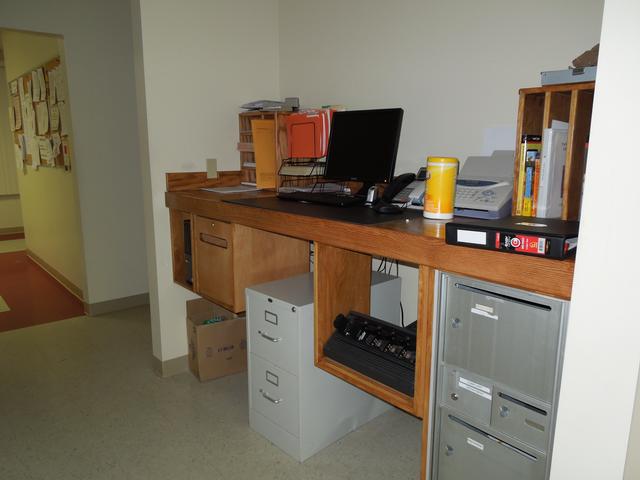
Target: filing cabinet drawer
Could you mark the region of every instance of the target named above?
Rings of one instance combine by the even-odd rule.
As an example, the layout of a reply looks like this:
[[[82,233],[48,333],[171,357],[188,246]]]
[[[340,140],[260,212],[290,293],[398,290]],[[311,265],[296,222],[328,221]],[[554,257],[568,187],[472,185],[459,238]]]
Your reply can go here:
[[[546,456],[515,442],[508,442],[498,436],[493,432],[475,425],[469,420],[443,408],[441,416],[441,432],[438,457],[438,480],[484,479],[499,480],[544,480],[546,471]]]
[[[251,381],[249,386],[252,408],[293,435],[299,437],[299,421],[298,384],[297,377],[281,369],[269,362],[253,354],[250,357],[250,369]]]
[[[468,372],[461,371],[450,367],[445,367],[443,373],[444,387],[441,392],[442,397],[441,402],[453,409],[469,416],[486,425],[490,424],[491,416],[493,387],[492,383],[482,378]]]
[[[558,357],[563,302],[545,297],[536,296],[517,290],[468,279],[448,277],[446,287],[446,317],[444,321],[444,361],[448,363],[511,387],[546,402],[551,402],[554,388],[555,371]]]
[[[235,293],[233,259],[233,228],[231,224],[202,217],[195,217],[195,227],[194,232],[195,246],[194,251],[195,283],[194,287],[196,292],[234,311],[234,297]]]
[[[549,430],[551,426],[551,410],[549,405],[539,402],[515,392],[505,389],[496,388],[491,415],[491,425],[494,429],[505,433],[542,451],[547,451],[549,440]]]
[[[299,328],[297,312],[292,311],[296,308],[282,301],[248,289],[247,294],[248,301],[247,306],[248,310],[250,351],[286,370],[290,373],[296,375],[298,370],[298,351],[299,347],[298,332]]]

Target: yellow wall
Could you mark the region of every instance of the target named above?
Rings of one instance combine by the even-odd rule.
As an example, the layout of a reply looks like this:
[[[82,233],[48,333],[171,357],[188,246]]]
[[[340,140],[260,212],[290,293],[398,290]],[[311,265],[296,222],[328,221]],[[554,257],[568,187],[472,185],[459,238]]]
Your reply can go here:
[[[12,144],[12,135],[10,131],[8,116],[6,113],[8,109],[8,90],[7,83],[5,79],[5,70],[3,66],[0,66],[0,233],[4,230],[21,228],[23,224],[18,193],[18,187],[16,167],[14,151]]]
[[[85,272],[76,178],[72,157],[72,167],[70,171],[59,168],[40,167],[37,171],[30,168],[18,173],[18,179],[27,248],[80,289],[85,292]],[[2,42],[4,50],[7,79],[12,80],[40,65],[60,55],[62,60],[62,41],[59,37],[10,31],[2,31]]]
[[[5,230],[15,230],[21,228],[23,225],[20,203],[20,197],[17,195],[0,195],[0,233]]]

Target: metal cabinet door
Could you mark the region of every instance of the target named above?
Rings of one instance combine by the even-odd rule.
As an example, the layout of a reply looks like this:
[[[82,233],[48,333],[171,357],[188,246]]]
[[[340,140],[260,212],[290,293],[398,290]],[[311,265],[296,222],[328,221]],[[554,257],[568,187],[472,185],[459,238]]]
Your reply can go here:
[[[433,480],[460,480],[464,479],[483,480],[544,480],[546,472],[546,457],[536,452],[528,451],[500,439],[466,422],[443,408],[441,418],[441,428],[438,458],[438,466],[436,474]]]
[[[492,402],[493,384],[485,379],[476,375],[447,366],[442,369],[442,379],[443,383],[441,391],[441,402],[454,410],[462,413],[486,425],[490,425]]]
[[[496,430],[505,433],[542,451],[547,451],[552,423],[551,405],[539,402],[522,395],[518,392],[514,392],[507,389],[496,387],[495,389],[491,415],[491,427]]]
[[[517,290],[463,278],[446,277],[446,301],[443,319],[444,341],[444,362],[464,369],[506,385],[544,401],[552,401],[560,338],[562,313],[562,301],[538,296]]]

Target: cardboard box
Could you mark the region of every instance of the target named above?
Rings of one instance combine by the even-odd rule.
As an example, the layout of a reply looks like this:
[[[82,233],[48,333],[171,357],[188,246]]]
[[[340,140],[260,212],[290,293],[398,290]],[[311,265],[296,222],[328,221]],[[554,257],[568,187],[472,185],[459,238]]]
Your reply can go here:
[[[200,381],[204,381],[228,375],[246,371],[247,363],[246,319],[204,299],[194,299],[186,302],[189,367],[191,371]],[[202,324],[207,320],[216,316],[221,316],[226,319],[216,323]]]

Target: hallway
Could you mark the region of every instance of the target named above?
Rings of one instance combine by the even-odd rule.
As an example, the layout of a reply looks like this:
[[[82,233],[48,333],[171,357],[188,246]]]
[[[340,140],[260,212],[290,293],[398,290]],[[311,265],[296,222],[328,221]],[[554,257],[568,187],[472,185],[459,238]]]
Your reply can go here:
[[[83,303],[61,285],[27,255],[25,248],[24,238],[10,238],[4,237],[0,242],[0,332],[46,323],[83,315],[84,311]]]

